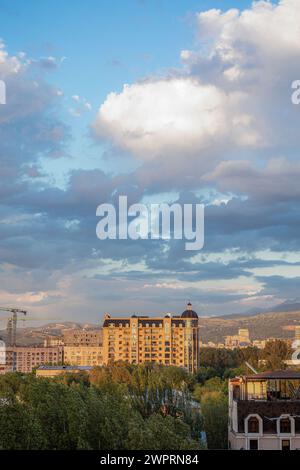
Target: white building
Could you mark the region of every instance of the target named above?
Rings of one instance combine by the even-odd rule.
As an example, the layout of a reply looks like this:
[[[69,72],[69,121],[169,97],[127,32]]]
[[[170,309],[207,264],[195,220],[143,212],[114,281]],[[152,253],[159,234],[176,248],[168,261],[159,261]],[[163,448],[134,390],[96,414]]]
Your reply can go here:
[[[239,377],[229,380],[229,448],[238,450],[242,449],[249,450],[291,450],[300,449],[300,372],[288,370],[259,373],[255,375]]]

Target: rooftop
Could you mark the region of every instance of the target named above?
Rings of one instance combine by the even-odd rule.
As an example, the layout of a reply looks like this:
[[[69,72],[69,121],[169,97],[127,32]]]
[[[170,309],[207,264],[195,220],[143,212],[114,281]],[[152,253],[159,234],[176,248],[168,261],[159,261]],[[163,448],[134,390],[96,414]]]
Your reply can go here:
[[[247,380],[247,381],[260,380],[274,380],[278,379],[295,380],[299,379],[300,381],[300,371],[296,371],[287,369],[289,370],[266,371],[261,373],[243,376],[243,378]],[[240,379],[236,377],[230,381],[234,382]]]
[[[181,318],[193,318],[198,319],[198,315],[192,308],[192,304],[189,302],[185,311],[181,314]]]
[[[56,366],[40,365],[38,368],[38,370],[59,370],[64,371],[62,370],[71,371],[76,371],[80,370],[84,371],[88,371],[92,370],[92,367],[90,366]]]

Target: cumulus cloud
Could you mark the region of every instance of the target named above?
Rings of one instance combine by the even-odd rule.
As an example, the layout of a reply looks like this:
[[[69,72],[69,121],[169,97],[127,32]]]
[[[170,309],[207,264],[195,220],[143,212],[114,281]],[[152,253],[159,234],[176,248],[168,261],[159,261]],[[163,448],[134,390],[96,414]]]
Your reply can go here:
[[[299,56],[300,52],[300,34],[299,25],[300,17],[299,4],[297,0],[282,0],[277,4],[266,1],[253,2],[252,7],[243,11],[232,9],[224,12],[214,9],[197,14],[199,40],[205,44],[211,57],[215,55],[225,64],[229,67],[239,67],[242,73],[247,68],[257,68],[270,66],[270,60],[274,61],[272,65],[280,66],[280,59],[286,61]]]
[[[196,14],[198,47],[195,51],[183,50],[180,55],[184,65],[184,69],[171,72],[168,76],[124,86],[120,93],[110,93],[100,108],[92,128],[97,138],[109,140],[116,146],[136,156],[142,161],[161,157],[174,164],[174,155],[181,155],[183,160],[190,154],[203,161],[213,158],[221,160],[224,156],[224,152],[234,154],[248,149],[275,148],[286,144],[287,130],[289,145],[296,145],[297,121],[296,110],[290,106],[290,82],[296,78],[300,55],[300,10],[297,0],[281,0],[278,5],[264,1],[254,2],[252,7],[243,11],[232,9],[224,12],[214,9]],[[287,116],[291,123],[288,130],[286,124]],[[180,158],[175,162],[180,168]]]
[[[259,132],[254,128],[252,117],[239,110],[243,95],[234,93],[228,95],[222,90],[213,85],[202,85],[196,78],[186,77],[178,77],[143,82],[132,85],[125,85],[121,94],[111,93],[101,107],[93,127],[95,135],[109,139],[116,145],[124,148],[142,159],[149,159],[176,153],[195,153],[215,144],[216,140],[221,141],[225,138],[238,145],[253,145],[259,141]]]

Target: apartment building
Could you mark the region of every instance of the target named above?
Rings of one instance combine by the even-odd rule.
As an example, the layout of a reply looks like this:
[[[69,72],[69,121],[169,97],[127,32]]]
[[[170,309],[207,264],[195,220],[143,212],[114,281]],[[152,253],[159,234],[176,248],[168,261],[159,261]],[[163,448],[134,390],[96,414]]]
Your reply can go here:
[[[133,316],[125,318],[123,317],[113,318],[108,314],[105,315],[103,326],[103,360],[104,364],[117,361],[124,361],[134,364],[138,364],[148,362],[154,362],[165,365],[173,365],[185,368],[191,372],[196,371],[199,366],[199,347],[200,343],[198,321],[198,316],[189,302],[185,311],[179,316],[174,316],[167,314],[163,317],[152,317],[132,315]]]
[[[64,363],[73,366],[99,366],[103,364],[103,351],[102,346],[64,346]]]
[[[62,337],[57,336],[53,336],[49,335],[44,339],[43,343],[44,347],[48,347],[63,346],[64,344]]]
[[[76,329],[78,330],[68,330],[64,332],[63,337],[63,342],[65,346],[102,346],[102,330],[82,330]]]
[[[249,330],[242,328],[238,330],[238,334],[236,335],[230,336],[226,336],[225,339],[225,347],[229,349],[240,348],[251,346],[251,343],[249,334]]]
[[[30,373],[34,369],[40,365],[45,364],[53,364],[57,365],[63,363],[63,346],[51,347],[24,347],[16,346],[14,347],[8,347],[6,350],[6,361],[5,368],[4,372],[13,372]]]
[[[300,371],[282,370],[280,371],[269,371],[253,375],[237,377],[229,381],[229,448],[239,450],[300,450]]]

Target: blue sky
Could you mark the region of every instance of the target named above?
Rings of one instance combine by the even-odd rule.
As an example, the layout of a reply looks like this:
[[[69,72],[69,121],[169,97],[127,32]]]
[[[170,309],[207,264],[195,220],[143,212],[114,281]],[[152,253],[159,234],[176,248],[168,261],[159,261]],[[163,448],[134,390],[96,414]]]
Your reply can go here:
[[[230,313],[274,305],[297,297],[300,277],[299,218],[299,145],[297,139],[300,110],[291,104],[291,83],[300,76],[299,10],[296,0],[252,3],[248,1],[141,0],[97,1],[0,1],[1,32],[0,77],[8,85],[7,105],[0,108],[0,135],[1,185],[0,198],[1,242],[0,253],[1,303],[27,307],[37,318],[84,319],[97,322],[107,310],[113,314],[178,312],[189,299],[202,315]],[[95,237],[97,204],[111,201],[118,192],[127,193],[133,202],[166,200],[171,197],[179,202],[206,202],[206,237],[204,250],[192,255],[184,251],[182,244],[173,242],[101,242]]]
[[[249,1],[232,2],[228,1],[200,1],[164,0],[115,0],[111,2],[92,0],[85,2],[78,0],[61,2],[56,0],[45,0],[41,2],[34,0],[25,1],[19,0],[13,2],[2,0],[0,4],[2,21],[1,28],[1,36],[7,45],[7,49],[12,55],[24,50],[28,56],[38,58],[54,56],[64,60],[63,65],[51,73],[50,81],[64,91],[67,99],[76,94],[85,97],[97,109],[110,91],[120,91],[125,83],[132,83],[153,74],[163,73],[167,69],[180,66],[180,49],[192,48],[195,42],[195,36],[193,26],[194,19],[193,15],[201,9],[218,8],[224,10],[237,6],[242,7],[252,5]],[[84,155],[81,160],[81,166],[90,166],[86,153],[87,143],[85,139],[88,124],[91,118],[90,113],[76,120],[64,115],[73,131],[73,141],[70,145],[72,153],[76,153],[78,160],[84,144]],[[67,169],[70,162],[63,162]],[[89,148],[89,153],[94,154]]]

